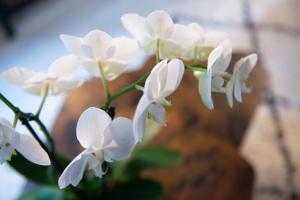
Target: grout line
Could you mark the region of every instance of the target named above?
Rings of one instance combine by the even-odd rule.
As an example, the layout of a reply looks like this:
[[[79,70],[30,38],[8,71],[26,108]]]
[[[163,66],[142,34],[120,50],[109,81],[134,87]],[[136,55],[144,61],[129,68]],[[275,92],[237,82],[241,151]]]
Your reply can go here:
[[[283,158],[286,176],[287,191],[286,191],[284,195],[284,199],[295,199],[299,196],[296,192],[294,181],[295,173],[295,169],[296,169],[292,162],[290,153],[289,152],[288,148],[284,141],[284,133],[283,129],[281,125],[280,114],[277,107],[275,98],[273,93],[270,89],[266,98],[267,105],[268,105],[270,110],[272,119],[275,127],[275,133],[277,145]]]

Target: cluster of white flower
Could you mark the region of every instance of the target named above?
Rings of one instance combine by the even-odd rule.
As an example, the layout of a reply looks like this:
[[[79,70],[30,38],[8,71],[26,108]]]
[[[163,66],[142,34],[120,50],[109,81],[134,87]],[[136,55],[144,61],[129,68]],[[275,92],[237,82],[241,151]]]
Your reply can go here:
[[[242,102],[241,94],[250,92],[245,83],[257,61],[257,55],[253,54],[241,59],[236,63],[232,74],[226,72],[232,56],[232,46],[226,34],[218,32],[204,32],[200,25],[193,23],[188,25],[174,24],[170,16],[165,11],[155,11],[144,17],[134,14],[126,14],[122,16],[121,20],[125,28],[133,35],[134,39],[123,37],[113,38],[105,32],[98,30],[92,31],[82,38],[68,35],[61,35],[62,40],[71,55],[64,56],[55,61],[50,67],[47,73],[36,72],[27,68],[15,67],[4,72],[0,75],[14,84],[21,86],[27,92],[37,95],[58,95],[81,85],[82,80],[74,80],[74,75],[79,67],[83,66],[89,73],[106,81],[112,81],[126,71],[128,63],[138,52],[140,48],[150,55],[156,54],[157,62],[147,78],[144,87],[138,85],[140,89],[143,88],[143,94],[138,104],[133,120],[121,117],[113,119],[102,109],[90,108],[83,112],[78,121],[76,132],[77,138],[85,150],[76,157],[64,171],[59,179],[59,187],[64,188],[70,185],[77,186],[86,170],[91,170],[95,176],[101,177],[105,173],[102,169],[102,163],[117,160],[123,160],[129,157],[136,144],[142,140],[144,135],[146,118],[150,118],[162,126],[166,125],[165,114],[165,108],[172,105],[166,98],[177,89],[183,77],[185,70],[193,71],[195,76],[199,81],[199,92],[203,102],[208,109],[213,109],[212,91],[226,94],[229,105],[233,106],[233,96],[237,101]],[[6,120],[0,120],[0,162],[8,160],[15,149],[31,161],[38,164],[45,165],[50,164],[49,158],[33,138],[17,133]],[[183,61],[194,62],[190,65],[185,65]]]

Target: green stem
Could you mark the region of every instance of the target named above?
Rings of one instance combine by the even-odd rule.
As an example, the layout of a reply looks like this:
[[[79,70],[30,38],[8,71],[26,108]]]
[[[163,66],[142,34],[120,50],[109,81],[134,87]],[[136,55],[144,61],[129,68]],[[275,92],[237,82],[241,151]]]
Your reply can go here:
[[[105,103],[103,107],[104,110],[107,111],[109,107],[109,106],[108,102],[111,96],[110,93],[108,86],[107,81],[105,78],[104,72],[102,68],[101,64],[99,64],[99,70],[101,75],[101,79],[100,77],[104,90],[105,90]]]
[[[160,61],[160,41],[161,40],[157,39],[156,44],[156,63],[159,63]]]
[[[112,101],[117,98],[137,88],[138,86],[140,89],[141,85],[143,85],[144,84],[150,73],[149,71],[148,73],[147,73],[135,82],[129,85],[128,86],[121,89],[112,95],[107,99],[103,107],[103,108],[107,108],[108,109]]]
[[[47,85],[46,84],[45,93],[43,96],[42,100],[38,109],[36,113],[36,116],[39,117],[42,109],[46,100],[46,99],[48,95],[49,86]]]
[[[191,66],[185,66],[186,71],[193,71],[191,72],[197,71],[206,72],[207,70],[207,68],[200,66],[196,67],[193,65],[189,65]]]
[[[0,97],[1,101],[5,104],[6,104],[15,114],[20,110],[12,104],[6,97],[1,94],[3,93],[0,93]]]
[[[53,140],[52,137],[51,137],[49,132],[46,127],[38,117],[34,120],[37,123],[41,130],[45,135],[47,139],[50,146],[50,148],[52,153],[55,154],[55,145]]]
[[[16,128],[17,123],[19,118],[19,114],[15,114],[13,124],[13,128]]]
[[[38,118],[40,117],[31,113],[26,113],[22,111],[17,107],[12,104],[5,96],[0,93],[0,100],[5,104],[14,112],[15,116],[17,116],[17,119],[19,119],[23,121],[35,121],[39,126],[42,131],[45,135],[51,147],[52,152],[54,153],[55,151],[54,143],[53,140],[50,135],[47,129],[40,119]]]

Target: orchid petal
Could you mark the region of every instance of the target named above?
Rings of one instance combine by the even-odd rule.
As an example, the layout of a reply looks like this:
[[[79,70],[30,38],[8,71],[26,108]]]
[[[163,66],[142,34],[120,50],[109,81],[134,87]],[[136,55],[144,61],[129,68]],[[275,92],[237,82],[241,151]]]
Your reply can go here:
[[[135,139],[137,142],[141,141],[144,135],[146,119],[149,109],[150,106],[152,102],[146,97],[148,96],[143,95],[138,104],[136,110],[133,120],[133,127]]]
[[[139,41],[142,46],[146,46],[154,41],[154,34],[151,29],[148,23],[145,18],[136,14],[126,14],[122,16],[121,19],[123,25],[129,33],[130,33]]]
[[[75,73],[79,66],[79,59],[72,55],[66,55],[68,56],[64,56],[54,61],[51,66],[50,66],[48,71],[48,75],[55,77],[63,76],[65,77],[69,77],[71,78]]]
[[[84,54],[82,50],[82,39],[80,37],[70,36],[72,35],[67,35],[61,34],[60,37],[64,45],[70,53],[76,56],[80,57],[84,56]]]
[[[13,67],[8,70],[1,73],[1,76],[5,79],[14,84],[17,85],[23,86],[26,80],[30,79],[31,78],[37,74],[39,74],[38,73],[28,68],[20,67]]]
[[[100,67],[103,67],[103,71],[104,73],[105,79],[111,81],[115,79],[121,75],[122,73],[126,71],[128,62],[116,61],[118,60],[109,59]]]
[[[195,29],[190,26],[188,26],[180,24],[175,24],[171,35],[168,39],[174,42],[183,49],[187,49],[192,47],[201,37]]]
[[[127,159],[130,155],[136,143],[136,141],[133,132],[133,126],[132,121],[126,118],[122,117],[118,117],[112,121],[109,131],[110,131],[113,141],[113,143],[109,146],[104,149],[104,154],[106,158],[105,160],[122,160]]]
[[[63,172],[59,178],[58,183],[60,189],[64,189],[65,188],[69,185],[77,186],[81,180],[86,169],[87,168],[88,160],[90,156],[86,151],[84,151],[78,155],[67,167]]]
[[[6,119],[2,118],[0,118],[1,122],[0,120],[0,164],[4,163],[5,161],[10,160],[10,158],[15,148],[19,143],[20,140],[19,133],[18,133],[13,129],[11,125]]]
[[[159,37],[164,37],[168,29],[173,26],[173,21],[169,15],[169,14],[164,11],[160,10],[150,13],[146,18],[149,24],[152,29],[156,34]]]
[[[128,61],[132,59],[137,53],[139,49],[137,42],[135,40],[127,38],[128,37],[119,37],[113,39],[112,45],[116,47],[116,52],[115,50],[113,57],[112,55],[112,59],[123,61],[127,62]]]
[[[69,91],[73,89],[82,85],[83,81],[71,80],[63,80],[59,79],[59,80],[53,82],[53,84],[50,84],[49,90],[50,90],[52,95],[58,95]]]
[[[106,57],[107,50],[111,45],[112,41],[112,37],[103,31],[99,30],[93,30],[86,35],[83,40],[84,44],[91,48],[92,50],[93,58],[96,59],[105,59]]]
[[[241,92],[242,94],[241,86],[241,82],[240,80],[236,80],[234,86],[234,96],[237,101],[241,103],[242,101],[242,97]]]
[[[20,134],[20,143],[16,146],[16,150],[21,154],[27,159],[32,162],[39,165],[44,165],[46,166],[51,164],[48,154],[45,151],[40,145],[32,136],[25,134]]]
[[[178,87],[183,77],[184,71],[184,65],[182,61],[178,59],[172,59],[167,65],[167,69],[168,69],[166,77],[160,77],[167,80],[164,87],[161,92],[161,96],[166,97],[168,96],[175,91]]]
[[[100,77],[99,64],[98,62],[93,60],[87,59],[83,59],[81,62],[81,63],[84,67],[85,70],[92,75],[96,77]]]
[[[151,104],[151,106],[149,108],[149,113],[151,113],[151,118],[157,123],[161,126],[166,126],[165,113],[165,109],[162,105],[158,104]]]
[[[210,74],[209,71],[207,73],[203,72],[198,72],[196,76],[198,77],[199,83],[199,93],[204,104],[208,109],[212,110],[214,108],[211,91],[211,72]]]
[[[104,142],[104,132],[107,126],[111,123],[111,119],[108,114],[104,111],[100,109],[92,107],[90,107],[83,112],[79,118],[76,129],[76,134],[77,138],[82,146],[85,148],[100,148],[101,146]]]
[[[233,82],[234,84],[233,80],[231,80],[227,82],[226,87],[226,95],[228,104],[230,107],[231,109],[233,106]]]

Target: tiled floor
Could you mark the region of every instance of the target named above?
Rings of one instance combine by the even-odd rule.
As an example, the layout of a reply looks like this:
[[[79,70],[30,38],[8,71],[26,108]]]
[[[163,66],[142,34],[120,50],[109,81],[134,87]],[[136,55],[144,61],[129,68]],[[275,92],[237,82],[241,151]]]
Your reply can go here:
[[[58,38],[59,33],[67,33],[77,35],[82,35],[92,29],[100,28],[116,36],[126,33],[119,20],[122,14],[128,12],[136,12],[144,14],[156,9],[165,9],[171,12],[175,19],[182,22],[199,21],[206,29],[222,30],[228,32],[234,44],[234,49],[248,52],[256,50],[260,51],[260,61],[264,63],[270,73],[272,88],[274,90],[276,103],[275,107],[280,115],[278,120],[271,111],[273,107],[269,99],[258,108],[241,149],[242,154],[252,163],[256,172],[256,188],[254,192],[255,199],[284,199],[299,198],[300,190],[300,179],[299,146],[300,136],[298,131],[300,127],[300,83],[299,79],[300,73],[299,65],[300,61],[299,53],[300,49],[300,0],[188,0],[182,1],[162,0],[112,0],[108,1],[102,0],[91,0],[87,1],[73,0],[46,0],[36,4],[17,17],[17,22],[19,35],[15,41],[5,41],[0,35],[0,61],[1,71],[15,65],[31,67],[35,69],[45,70],[54,58],[67,53]],[[0,182],[0,199],[10,199],[15,197],[24,181],[18,177],[5,165],[0,167],[0,174],[1,180],[8,180]],[[0,79],[0,90],[22,108],[33,111],[40,99],[26,95],[18,89]],[[42,117],[47,119],[47,126],[50,128],[64,97],[58,98],[49,98],[49,102],[44,111]],[[12,114],[0,103],[0,114],[12,119]],[[8,187],[14,187],[17,189],[9,193],[4,189]],[[254,44],[258,41],[258,45]]]
[[[300,45],[300,25],[298,21],[300,14],[300,2],[296,0],[263,0],[243,0],[209,1],[196,1],[190,0],[173,7],[173,11],[183,19],[192,18],[204,22],[207,28],[219,28],[230,33],[236,49],[251,51],[256,50],[260,51],[260,59],[265,65],[269,71],[271,82],[271,87],[275,94],[263,104],[258,109],[250,127],[241,149],[242,153],[254,167],[256,174],[256,185],[254,193],[254,199],[299,199],[300,187],[299,139],[300,117],[300,83],[299,79],[300,73],[299,65],[300,59],[299,55]],[[197,12],[197,8],[203,8],[203,12]],[[207,10],[215,10],[209,16]],[[275,106],[271,101],[276,101]],[[182,5],[185,9],[179,9]],[[258,45],[253,45],[256,41]]]

